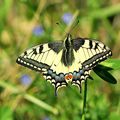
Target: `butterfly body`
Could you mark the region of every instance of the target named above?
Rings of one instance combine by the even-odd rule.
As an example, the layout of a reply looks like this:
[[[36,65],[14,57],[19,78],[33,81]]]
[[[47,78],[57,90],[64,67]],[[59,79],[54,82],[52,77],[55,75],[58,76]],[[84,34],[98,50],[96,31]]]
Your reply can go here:
[[[82,82],[88,78],[93,67],[94,67],[99,63],[106,59],[110,56],[112,55],[112,53],[110,49],[102,43],[98,41],[81,38],[72,39],[70,34],[69,33],[64,41],[53,42],[51,43],[41,44],[25,51],[25,52],[18,57],[17,62],[17,63],[34,70],[38,71],[42,73],[46,80],[50,81],[55,87],[55,92],[59,87],[63,86],[67,86],[68,84],[68,82],[71,82],[73,84],[78,85],[81,90],[81,82]]]

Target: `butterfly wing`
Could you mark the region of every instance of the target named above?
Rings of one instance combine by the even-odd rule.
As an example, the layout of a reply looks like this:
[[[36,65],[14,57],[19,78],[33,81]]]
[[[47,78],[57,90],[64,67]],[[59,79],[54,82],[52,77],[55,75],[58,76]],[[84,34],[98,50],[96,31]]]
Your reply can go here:
[[[18,57],[17,62],[17,63],[34,70],[41,72],[45,78],[45,79],[50,81],[55,87],[55,95],[57,90],[57,89],[62,86],[66,86],[67,84],[67,82],[71,81],[72,83],[73,84],[78,85],[81,91],[81,82],[85,80],[89,77],[90,77],[90,72],[92,69],[94,67],[99,63],[107,58],[112,55],[112,53],[110,49],[102,43],[97,41],[86,39],[80,38],[76,38],[78,39],[73,39],[73,49],[74,61],[73,61],[71,66],[66,66],[62,63],[61,59],[63,54],[64,48],[64,43],[62,42],[55,42],[46,44],[42,44],[34,47],[25,51],[23,54]]]
[[[72,82],[74,84],[76,84],[80,86],[80,82],[83,80],[86,80],[90,73],[91,69],[97,65],[99,63],[103,61],[108,58],[108,57],[112,55],[112,53],[110,49],[101,42],[93,40],[86,39],[80,38],[76,38],[78,39],[74,39],[73,42],[73,47],[75,52],[73,53],[76,55],[75,60],[77,57],[78,61],[79,62],[76,62],[80,64],[80,68],[79,73],[81,73],[80,78],[81,79],[73,79]]]
[[[39,45],[27,50],[18,57],[16,61],[17,63],[29,68],[33,70],[38,71],[42,73],[46,80],[48,80],[54,85],[56,90],[61,86],[66,86],[67,84],[64,78],[64,74],[60,73],[62,71],[62,67],[60,66],[61,56],[63,44],[62,42],[52,42],[54,43],[43,44]]]

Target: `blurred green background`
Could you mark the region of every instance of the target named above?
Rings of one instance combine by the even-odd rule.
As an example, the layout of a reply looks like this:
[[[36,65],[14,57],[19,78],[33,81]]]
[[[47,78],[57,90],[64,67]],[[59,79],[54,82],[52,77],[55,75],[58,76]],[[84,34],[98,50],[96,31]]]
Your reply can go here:
[[[71,33],[74,38],[79,36],[81,37],[98,39],[111,48],[113,53],[112,59],[120,59],[120,0],[54,0],[0,0],[0,120],[81,120],[83,101],[83,94],[84,93],[80,94],[78,88],[74,86],[69,86],[65,88],[59,89],[57,98],[54,95],[54,89],[52,85],[44,80],[40,74],[23,67],[16,64],[16,58],[26,49],[44,42],[48,42],[56,40],[62,40],[66,34],[79,19],[79,23],[75,29]],[[120,119],[120,67],[118,66],[119,69],[116,69],[111,72],[117,80],[117,84],[113,85],[104,81],[92,72],[91,74],[94,80],[92,81],[88,79],[87,105],[86,114],[86,120],[116,120]],[[60,25],[55,24],[58,22]]]

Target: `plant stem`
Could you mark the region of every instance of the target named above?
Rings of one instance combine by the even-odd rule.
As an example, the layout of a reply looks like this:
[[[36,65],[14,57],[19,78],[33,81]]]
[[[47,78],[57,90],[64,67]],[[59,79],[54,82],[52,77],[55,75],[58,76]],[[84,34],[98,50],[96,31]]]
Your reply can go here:
[[[87,92],[87,80],[85,80],[84,87],[84,93],[83,106],[82,116],[82,120],[85,120],[86,108],[86,104]]]
[[[0,87],[2,87],[6,89],[10,89],[8,90],[12,92],[10,93],[18,93],[18,95],[22,95],[22,97],[30,102],[35,104],[40,107],[46,110],[51,112],[56,115],[58,114],[58,110],[57,109],[53,107],[41,100],[36,98],[36,97],[33,96],[24,92],[20,92],[23,90],[19,89],[16,85],[16,87],[12,85],[1,80],[0,83]]]
[[[113,5],[99,10],[94,11],[89,14],[92,18],[103,18],[108,17],[113,15],[118,14],[120,13],[120,4],[115,4],[117,5]]]

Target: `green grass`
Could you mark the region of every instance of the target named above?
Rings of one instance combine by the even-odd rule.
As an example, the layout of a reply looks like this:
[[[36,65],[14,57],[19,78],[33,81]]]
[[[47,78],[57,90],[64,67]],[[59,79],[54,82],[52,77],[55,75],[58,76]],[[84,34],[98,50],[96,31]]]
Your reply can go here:
[[[120,20],[119,16],[120,10],[120,2],[114,2],[114,0],[108,1],[100,1],[96,0],[86,1],[71,1],[71,2],[67,0],[63,1],[58,1],[36,0],[17,0],[19,1],[11,0],[4,0],[0,2],[0,120],[38,120],[36,119],[43,120],[70,120],[68,119],[75,120],[116,120],[120,118],[120,73],[119,75],[120,67],[120,54]],[[91,76],[95,79],[93,80],[88,79],[87,84],[87,93],[83,82],[82,86],[82,91],[81,95],[78,88],[74,86],[69,85],[68,87],[60,89],[56,98],[54,95],[54,89],[52,85],[44,80],[40,73],[37,73],[26,68],[16,64],[16,58],[26,49],[39,44],[42,43],[60,40],[63,40],[66,35],[70,30],[73,38],[78,36],[88,38],[96,39],[101,41],[112,49],[113,54],[112,58],[102,63],[103,65],[114,68],[110,73],[117,79],[117,84],[110,84],[108,79],[108,82],[104,81],[93,72],[92,71]],[[72,13],[73,18],[69,24],[65,24],[62,17],[65,13]],[[32,81],[30,84],[26,85],[21,82],[21,77],[25,75],[30,77]],[[33,29],[40,26],[43,31],[43,34],[36,35],[33,31]],[[79,20],[79,24],[72,30],[71,30],[78,20]],[[58,22],[60,25],[55,24]],[[109,79],[109,76],[105,77]],[[87,94],[87,97],[83,96]]]

